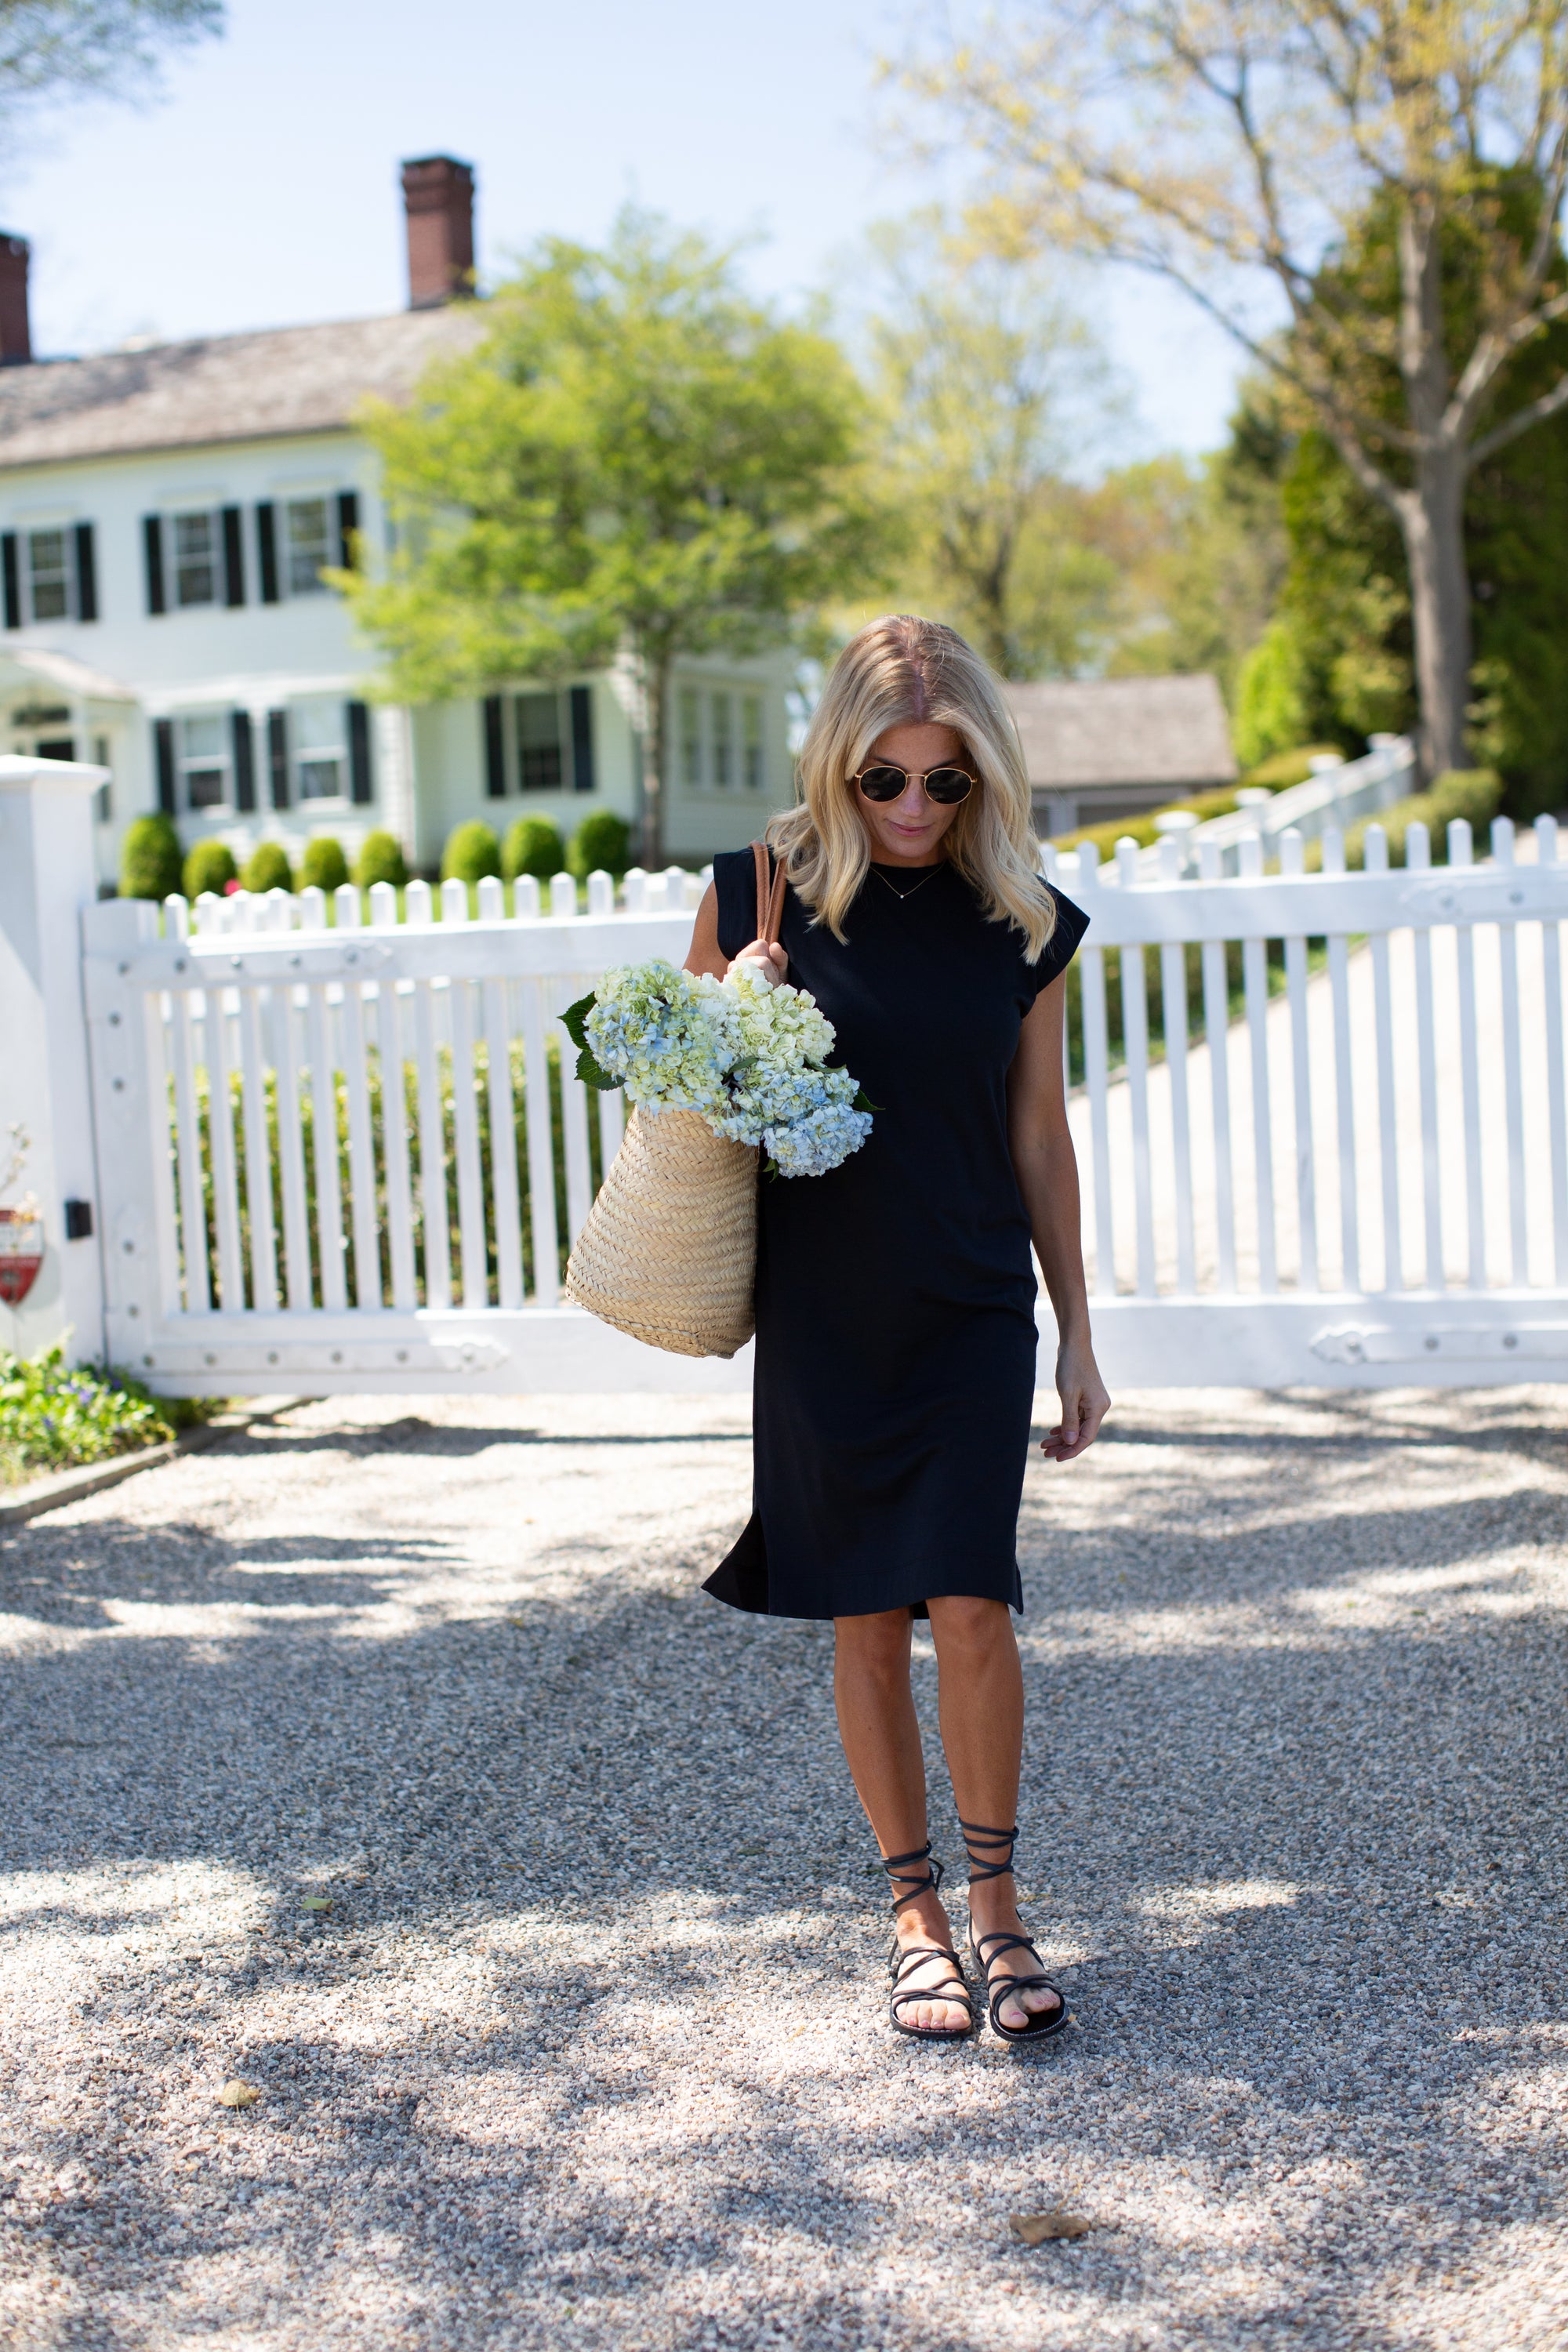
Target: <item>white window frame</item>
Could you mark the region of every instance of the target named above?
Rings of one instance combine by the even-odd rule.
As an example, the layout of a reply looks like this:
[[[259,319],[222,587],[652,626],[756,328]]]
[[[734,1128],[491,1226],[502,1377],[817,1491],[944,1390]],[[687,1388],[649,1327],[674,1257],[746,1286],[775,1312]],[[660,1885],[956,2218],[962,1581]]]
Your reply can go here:
[[[352,785],[346,705],[337,698],[323,696],[299,699],[288,707],[288,730],[291,800],[294,806],[316,808],[345,806],[351,799]],[[336,712],[337,736],[330,742],[305,743],[301,740],[306,714],[317,709]],[[329,761],[336,764],[340,782],[335,791],[324,793],[305,791],[305,770]]]
[[[521,689],[513,696],[512,723],[519,793],[531,795],[566,792],[570,787],[569,771],[571,762],[570,713],[560,689],[537,688]],[[522,730],[522,707],[525,702],[552,701],[555,709],[557,775],[554,783],[530,782],[526,771],[528,750],[544,750],[544,746],[525,746]]]
[[[706,779],[706,768],[702,693],[697,685],[679,685],[675,695],[676,758],[683,789],[690,793],[702,791]]]
[[[234,807],[233,749],[231,714],[226,709],[220,710],[205,709],[174,714],[176,804],[184,811],[199,817]],[[218,730],[219,750],[216,752],[193,753],[186,748],[186,727],[216,720]],[[192,794],[191,777],[195,772],[217,772],[221,777],[220,797],[197,803]]]
[[[759,792],[765,788],[767,766],[765,702],[760,691],[741,694],[740,761],[742,784],[745,790]]]
[[[64,523],[26,530],[22,535],[26,559],[26,604],[31,620],[37,625],[78,618],[79,604],[74,526]],[[63,610],[58,613],[39,612],[36,592],[37,583],[34,551],[37,540],[58,537],[61,544],[62,562],[58,575],[63,590]]]
[[[279,551],[279,590],[284,600],[331,593],[321,575],[321,569],[335,564],[338,553],[335,530],[336,498],[331,492],[312,492],[279,499],[281,529]],[[298,509],[310,506],[321,506],[324,519],[323,551],[310,580],[300,584],[295,577],[295,550],[292,518]]]
[[[735,711],[736,696],[731,688],[721,688],[711,690],[709,696],[709,721],[710,780],[714,790],[728,792],[737,783]]]
[[[220,511],[209,506],[169,509],[160,519],[163,534],[166,609],[172,613],[222,607],[225,597],[223,535]],[[181,592],[180,525],[197,520],[206,522],[210,552],[206,560],[210,572],[212,593],[205,596],[184,597]]]

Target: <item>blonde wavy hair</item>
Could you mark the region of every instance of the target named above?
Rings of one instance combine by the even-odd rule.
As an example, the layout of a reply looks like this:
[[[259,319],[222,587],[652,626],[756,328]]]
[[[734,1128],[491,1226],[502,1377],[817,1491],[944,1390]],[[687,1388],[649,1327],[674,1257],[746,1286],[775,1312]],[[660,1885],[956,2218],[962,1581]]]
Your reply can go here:
[[[941,845],[947,859],[973,887],[989,919],[1010,923],[1025,939],[1026,961],[1036,962],[1055,929],[1056,906],[1040,876],[1026,765],[1016,729],[995,675],[961,635],[944,625],[911,615],[889,615],[867,624],[839,654],[808,727],[797,765],[797,804],[770,822],[766,835],[785,865],[791,884],[819,922],[843,941],[846,918],[864,883],[871,858],[853,780],[881,734],[903,723],[935,723],[959,733],[979,785],[961,805]]]

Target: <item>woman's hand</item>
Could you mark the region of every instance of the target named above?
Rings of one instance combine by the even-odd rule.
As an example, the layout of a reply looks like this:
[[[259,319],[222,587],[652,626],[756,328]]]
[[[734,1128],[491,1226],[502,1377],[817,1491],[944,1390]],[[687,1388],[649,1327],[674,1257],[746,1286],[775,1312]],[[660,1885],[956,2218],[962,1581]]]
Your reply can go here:
[[[742,965],[761,966],[762,974],[772,983],[783,982],[787,974],[789,961],[787,954],[778,943],[768,943],[754,939],[728,965],[726,978]]]
[[[1086,1339],[1064,1341],[1058,1349],[1056,1375],[1062,1420],[1042,1441],[1041,1450],[1048,1460],[1062,1463],[1076,1458],[1095,1440],[1111,1402],[1099,1373],[1090,1344]]]
[[[717,894],[712,884],[708,885],[695,919],[692,942],[684,967],[688,972],[724,979],[739,966],[747,965],[765,974],[769,982],[782,982],[787,974],[789,960],[782,947],[754,939],[734,960],[726,958],[719,943]]]

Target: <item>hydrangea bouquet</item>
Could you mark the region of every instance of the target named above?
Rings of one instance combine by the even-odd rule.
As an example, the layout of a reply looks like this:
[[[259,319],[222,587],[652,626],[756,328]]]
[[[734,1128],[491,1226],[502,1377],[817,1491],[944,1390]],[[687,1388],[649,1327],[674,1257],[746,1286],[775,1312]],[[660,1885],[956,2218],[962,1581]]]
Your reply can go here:
[[[610,971],[595,992],[567,1009],[563,1023],[580,1051],[576,1075],[588,1085],[604,1089],[624,1087],[630,1102],[649,1113],[678,1108],[697,1113],[717,1136],[762,1148],[768,1171],[785,1176],[819,1175],[837,1166],[861,1146],[870,1129],[872,1107],[849,1073],[826,1066],[836,1034],[809,992],[769,982],[744,966],[722,981],[679,971],[660,959]]]

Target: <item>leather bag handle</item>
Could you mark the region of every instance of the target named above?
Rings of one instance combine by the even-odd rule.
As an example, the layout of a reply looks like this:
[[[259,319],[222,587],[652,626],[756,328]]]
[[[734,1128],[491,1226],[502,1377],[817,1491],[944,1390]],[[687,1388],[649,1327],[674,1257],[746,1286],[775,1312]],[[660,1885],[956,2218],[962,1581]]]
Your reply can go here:
[[[756,938],[767,945],[776,943],[779,938],[786,877],[782,859],[773,868],[769,850],[763,841],[752,843],[756,878]]]

